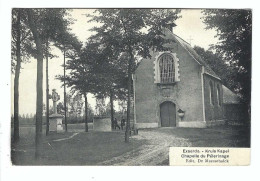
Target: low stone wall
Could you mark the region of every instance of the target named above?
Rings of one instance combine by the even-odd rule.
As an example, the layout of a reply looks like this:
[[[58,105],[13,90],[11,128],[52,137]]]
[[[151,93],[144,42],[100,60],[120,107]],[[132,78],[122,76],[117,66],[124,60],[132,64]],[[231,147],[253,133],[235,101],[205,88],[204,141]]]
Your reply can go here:
[[[224,120],[214,120],[212,121],[208,121],[207,123],[207,127],[211,127],[215,126],[224,125],[226,121]]]
[[[216,126],[223,125],[225,124],[225,120],[214,120],[212,121],[206,121],[208,122],[200,121],[182,121],[178,122],[176,127],[193,128],[204,128]],[[134,126],[138,129],[147,128],[157,128],[159,127],[158,123],[138,123]]]
[[[217,126],[226,124],[225,123],[225,120],[213,120],[211,121],[205,121],[207,122],[200,121],[186,122],[188,121],[183,122],[179,122],[179,123],[178,127],[182,127],[195,128],[204,128]]]
[[[111,118],[109,117],[94,117],[93,124],[93,130],[96,131],[104,131],[102,132],[112,131],[111,126]]]
[[[135,128],[139,129],[146,128],[158,128],[158,123],[136,123],[135,126]]]
[[[178,127],[182,127],[193,128],[205,128],[207,127],[206,122],[200,121],[182,121],[178,123]]]

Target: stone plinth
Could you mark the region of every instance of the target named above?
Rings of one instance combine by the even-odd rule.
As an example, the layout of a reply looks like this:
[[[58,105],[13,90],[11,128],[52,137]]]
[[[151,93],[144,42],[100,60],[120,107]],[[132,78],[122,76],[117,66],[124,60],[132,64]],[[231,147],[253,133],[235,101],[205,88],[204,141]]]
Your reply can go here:
[[[62,132],[64,131],[62,123],[62,120],[63,116],[59,114],[53,114],[48,118],[50,118],[49,123],[50,121],[49,130],[49,131],[56,132]]]
[[[109,117],[94,117],[93,124],[93,130],[96,131],[100,131],[107,132],[112,131],[111,126],[111,118]]]

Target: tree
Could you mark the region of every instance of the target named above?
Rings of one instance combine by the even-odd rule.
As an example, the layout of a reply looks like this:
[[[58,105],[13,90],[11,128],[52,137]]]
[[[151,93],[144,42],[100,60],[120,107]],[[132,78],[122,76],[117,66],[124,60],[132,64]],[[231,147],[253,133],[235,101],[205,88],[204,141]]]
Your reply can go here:
[[[132,74],[134,70],[133,66],[136,60],[137,55],[145,58],[150,56],[150,49],[156,47],[157,50],[161,50],[164,49],[163,44],[163,33],[162,28],[167,26],[169,22],[173,22],[178,18],[178,14],[181,10],[157,9],[99,9],[95,12],[99,14],[91,17],[93,18],[89,21],[94,21],[101,24],[99,27],[95,27],[91,30],[97,32],[92,38],[96,39],[101,44],[105,47],[110,47],[113,53],[119,55],[122,53],[127,53],[129,57],[127,64],[127,120],[125,136],[125,142],[129,142],[130,130],[130,108],[132,81]]]
[[[20,75],[21,63],[24,62],[29,59],[30,55],[27,48],[31,46],[30,39],[31,34],[29,30],[24,21],[25,19],[24,15],[24,11],[21,9],[13,9],[12,14],[12,50],[12,57],[12,72],[15,72],[14,83],[14,142],[17,142],[19,139],[19,79]]]
[[[15,27],[17,32],[16,33],[17,37],[16,38],[16,61],[17,59],[16,67],[14,85],[14,142],[17,142],[19,139],[19,79],[21,63],[21,52],[20,48],[21,34],[21,30],[20,26],[21,22],[21,12],[22,11],[18,10],[16,23],[14,24],[16,25]],[[13,14],[14,16],[14,11]]]
[[[99,83],[95,85],[95,89],[93,93],[95,93],[97,98],[99,97],[103,98],[108,97],[110,98],[110,104],[109,102],[110,107],[111,123],[111,127],[113,130],[114,110],[114,100],[117,99],[126,99],[126,91],[127,87],[126,83],[127,75],[127,62],[129,57],[124,53],[119,57],[116,57],[112,58],[110,52],[112,52],[109,47],[104,47],[106,48],[103,48],[99,55],[95,56],[96,57],[92,62],[93,69],[93,73],[95,76],[95,80],[96,84],[97,82]]]
[[[88,103],[87,107],[88,111],[87,110],[88,116],[89,117],[87,117],[89,121],[92,121],[94,116],[94,111],[90,104]],[[85,107],[83,107],[84,111],[85,113]]]
[[[51,49],[50,48],[50,41],[56,42],[58,37],[56,37],[58,32],[60,34],[66,32],[64,31],[68,31],[68,26],[71,22],[62,18],[66,15],[67,15],[66,11],[59,9],[48,9],[47,12],[53,15],[49,16],[45,16],[42,23],[44,24],[44,32],[42,33],[42,37],[43,41],[45,44],[44,53],[46,60],[46,107],[46,135],[50,134],[49,133],[49,113],[50,115],[49,106],[49,98],[50,100],[49,91],[49,87],[48,68],[48,57],[52,58],[55,56],[50,53]]]
[[[37,81],[36,85],[37,89],[36,106],[36,124],[35,153],[35,157],[38,158],[40,154],[40,148],[42,140],[42,128],[43,96],[43,67],[44,49],[46,37],[46,30],[50,33],[48,35],[52,41],[58,40],[56,35],[65,32],[60,30],[66,30],[68,24],[64,17],[67,15],[66,9],[25,9],[26,15],[27,23],[32,34],[33,39],[35,44],[35,49],[31,50],[35,52],[35,56],[37,60]],[[52,19],[52,21],[47,21],[46,22],[46,17],[50,17],[48,19]],[[51,22],[54,24],[51,27],[49,26]]]
[[[239,86],[239,91],[242,96],[243,100],[250,106],[251,94],[251,60],[252,38],[252,14],[251,10],[247,10],[217,9],[203,10],[204,17],[203,22],[207,25],[207,29],[215,29],[217,32],[216,36],[220,40],[218,44],[212,46],[223,59],[231,66],[236,68],[237,74],[237,79]]]
[[[38,158],[40,154],[40,148],[42,140],[42,133],[41,135],[42,129],[42,117],[43,91],[43,49],[42,40],[40,37],[40,33],[38,30],[36,18],[37,17],[36,12],[35,12],[31,9],[27,9],[27,14],[28,22],[30,29],[31,30],[35,41],[37,52],[37,81],[36,85],[37,89],[36,108],[36,139],[35,144],[36,148],[35,153],[35,157]]]
[[[126,102],[124,100],[119,100],[118,102],[119,110],[124,116],[126,106]]]
[[[222,80],[224,85],[233,91],[239,93],[240,86],[238,80],[237,74],[238,70],[237,68],[225,62],[223,59],[218,53],[214,53],[210,50],[205,50],[205,49],[198,46],[195,46],[194,49],[202,58],[211,68],[221,79]]]
[[[63,111],[61,110],[64,110],[64,107],[62,103],[60,101],[57,105],[57,113],[60,114],[64,114],[62,113]]]
[[[72,97],[69,106],[70,104],[71,109],[70,110],[70,114],[75,115],[76,115],[76,116],[81,114],[83,104],[82,99],[82,95],[78,93],[77,93],[73,96],[75,97],[70,96]]]
[[[68,32],[67,29],[61,30],[61,33],[57,35],[55,46],[57,46],[62,52],[63,50],[63,57],[64,63],[63,68],[64,66],[64,71],[63,75],[65,78],[66,74],[66,57],[70,57],[77,56],[76,54],[78,54],[75,52],[79,52],[81,48],[81,43],[74,34]],[[65,119],[65,131],[67,131],[67,120],[66,95],[66,79],[63,79],[64,95],[64,103],[65,109],[64,107],[65,113],[64,112]],[[71,21],[70,23],[72,23]]]
[[[72,92],[77,92],[82,95],[84,96],[85,118],[85,131],[88,132],[88,125],[87,121],[88,117],[88,101],[87,96],[89,92],[93,92],[94,81],[93,70],[90,63],[95,57],[96,56],[98,51],[98,47],[93,44],[87,44],[86,47],[79,51],[73,52],[77,54],[74,55],[69,57],[70,58],[67,62],[66,69],[70,71],[69,75],[64,76],[58,76],[57,79],[67,82],[67,86],[71,88]]]
[[[106,114],[106,108],[105,101],[104,97],[98,97],[100,96],[96,97],[96,107],[95,105],[96,112],[98,116],[105,116]]]

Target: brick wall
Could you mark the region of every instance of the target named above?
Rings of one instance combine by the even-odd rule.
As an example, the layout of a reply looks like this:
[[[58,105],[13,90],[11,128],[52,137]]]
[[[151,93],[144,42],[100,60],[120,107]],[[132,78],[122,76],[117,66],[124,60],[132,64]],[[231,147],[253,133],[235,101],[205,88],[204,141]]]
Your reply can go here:
[[[181,109],[185,111],[185,115],[182,121],[192,122],[203,121],[203,112],[202,95],[201,72],[201,67],[193,58],[182,46],[175,42],[172,46],[172,53],[176,53],[179,60],[180,81],[172,85],[160,85],[154,83],[154,65],[155,57],[160,53],[156,52],[152,52],[152,59],[143,59],[136,71],[134,76],[135,80],[135,92],[136,100],[135,98],[136,108],[136,117],[137,123],[157,123],[160,127],[160,104],[165,101],[172,101],[176,106],[176,110]],[[177,126],[180,119],[177,114],[176,118]]]
[[[219,120],[223,120],[223,91],[221,81],[210,76],[206,74],[204,74],[204,82],[205,106],[205,115],[206,121]],[[212,82],[213,88],[213,98],[212,102],[213,104],[210,103],[210,82]],[[220,99],[220,104],[218,104],[217,95],[217,85],[219,86],[220,90],[220,95],[219,93]]]

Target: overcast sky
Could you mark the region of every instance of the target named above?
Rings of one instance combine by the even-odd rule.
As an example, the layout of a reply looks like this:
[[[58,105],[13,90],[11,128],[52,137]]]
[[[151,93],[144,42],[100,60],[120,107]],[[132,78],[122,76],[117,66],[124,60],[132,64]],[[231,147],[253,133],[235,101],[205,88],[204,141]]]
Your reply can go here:
[[[176,20],[176,26],[173,32],[188,42],[190,42],[191,38],[191,46],[197,45],[207,49],[210,44],[214,44],[218,41],[215,37],[216,32],[212,30],[205,30],[205,26],[200,18],[202,17],[201,10],[196,9],[190,10],[182,10],[181,14],[183,18]],[[31,58],[30,63],[22,64],[22,68],[20,76],[20,80],[19,95],[20,96],[19,103],[20,114],[36,114],[36,60]],[[96,24],[87,22],[88,18],[84,14],[89,14],[93,12],[93,10],[85,9],[74,9],[71,13],[72,17],[77,21],[71,26],[73,32],[78,36],[79,40],[84,43],[91,34],[88,30]],[[63,69],[61,66],[63,63],[63,57],[61,52],[57,49],[53,48],[53,53],[59,57],[49,60],[49,85],[50,91],[55,88],[63,101],[63,89],[61,86],[61,82],[55,79],[55,76],[63,74]],[[45,92],[46,88],[45,69],[45,61],[44,63],[44,76],[43,80],[44,96],[43,101],[46,102]],[[93,109],[95,106],[95,100],[93,95],[89,94],[88,97],[89,102]],[[14,78],[12,74],[12,92],[13,90],[13,80]],[[50,99],[50,105],[52,105],[52,101]],[[13,104],[11,104],[12,108],[13,110]],[[13,91],[12,94],[13,97]],[[117,109],[117,103],[116,106]]]

